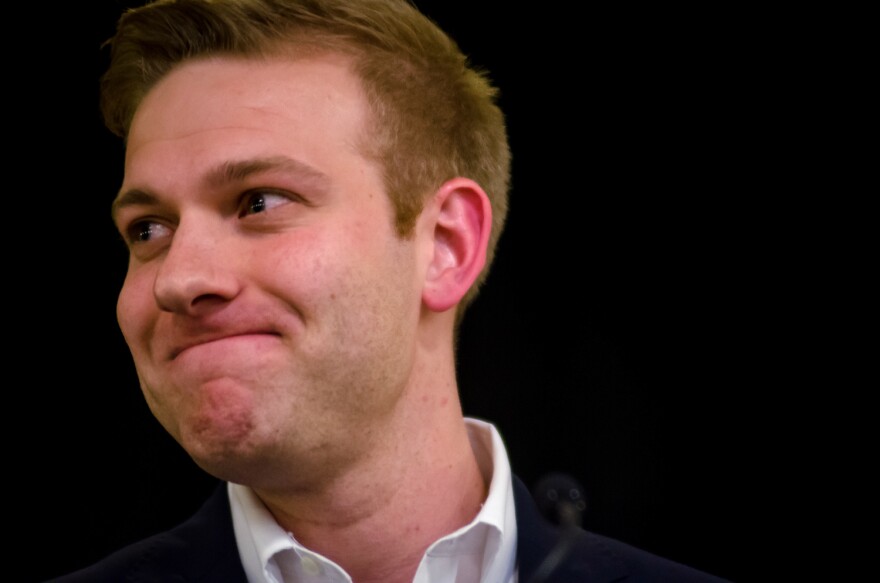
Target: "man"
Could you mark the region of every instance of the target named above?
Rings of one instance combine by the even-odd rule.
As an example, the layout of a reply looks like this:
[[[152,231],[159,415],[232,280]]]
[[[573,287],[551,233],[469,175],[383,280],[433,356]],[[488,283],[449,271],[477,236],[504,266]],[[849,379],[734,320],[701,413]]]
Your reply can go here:
[[[505,221],[510,160],[504,120],[487,77],[472,69],[453,41],[404,0],[161,0],[124,14],[113,40],[110,66],[102,81],[102,107],[108,127],[126,141],[124,181],[112,207],[113,219],[128,246],[130,261],[116,308],[120,327],[132,354],[144,396],[156,418],[201,468],[225,482],[189,522],[129,547],[60,581],[350,581],[354,582],[700,581],[714,578],[583,530],[559,530],[543,520],[521,482],[512,476],[502,438],[491,424],[463,418],[456,381],[454,342],[461,318],[486,276]]]

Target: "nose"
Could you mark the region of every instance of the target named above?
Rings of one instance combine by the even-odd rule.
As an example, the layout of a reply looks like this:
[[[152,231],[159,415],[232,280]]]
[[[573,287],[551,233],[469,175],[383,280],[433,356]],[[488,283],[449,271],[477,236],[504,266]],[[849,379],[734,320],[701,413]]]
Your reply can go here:
[[[231,300],[239,293],[241,286],[232,266],[234,262],[227,239],[222,232],[222,227],[181,222],[176,229],[171,243],[159,267],[154,284],[153,291],[159,308],[164,311],[190,315],[203,314]]]

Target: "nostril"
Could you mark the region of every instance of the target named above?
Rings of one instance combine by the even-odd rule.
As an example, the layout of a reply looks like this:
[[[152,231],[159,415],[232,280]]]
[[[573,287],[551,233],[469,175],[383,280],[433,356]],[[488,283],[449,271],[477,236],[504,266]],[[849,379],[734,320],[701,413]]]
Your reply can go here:
[[[203,309],[227,303],[227,299],[217,294],[203,294],[193,299],[190,305],[194,308]]]

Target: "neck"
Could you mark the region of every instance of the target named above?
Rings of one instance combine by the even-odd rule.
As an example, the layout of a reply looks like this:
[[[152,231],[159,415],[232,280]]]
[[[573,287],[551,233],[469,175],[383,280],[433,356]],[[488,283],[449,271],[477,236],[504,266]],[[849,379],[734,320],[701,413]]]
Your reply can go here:
[[[412,384],[368,455],[320,487],[294,491],[256,491],[280,525],[291,533],[305,546],[329,558],[346,570],[357,583],[411,581],[426,550],[433,542],[471,522],[485,500],[488,486],[481,473],[464,424],[453,371],[441,371],[434,367],[426,367],[423,375],[414,375],[434,382]]]

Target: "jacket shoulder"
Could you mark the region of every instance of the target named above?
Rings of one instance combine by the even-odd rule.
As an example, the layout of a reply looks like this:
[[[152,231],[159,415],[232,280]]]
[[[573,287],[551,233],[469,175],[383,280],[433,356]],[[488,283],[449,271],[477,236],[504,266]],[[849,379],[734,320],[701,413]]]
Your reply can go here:
[[[225,483],[220,483],[208,499],[193,516],[176,527],[133,543],[114,552],[97,562],[80,570],[50,580],[46,583],[81,583],[103,581],[137,582],[158,581],[204,581],[236,583],[246,583],[246,578],[237,551]]]
[[[626,575],[620,580],[628,582],[638,583],[725,583],[726,580],[686,565],[651,553],[615,539],[587,531],[581,531],[578,544],[572,554],[576,564],[578,555],[583,557],[581,572],[588,572],[592,570],[586,559],[590,557],[601,557],[601,561],[607,564],[617,564]]]
[[[520,580],[530,581],[534,576],[549,583],[606,583],[615,582],[638,583],[723,583],[722,579],[677,562],[653,554],[620,541],[576,527],[562,528],[550,522],[543,517],[529,491],[520,479],[514,476],[514,497],[517,521],[517,555]]]

